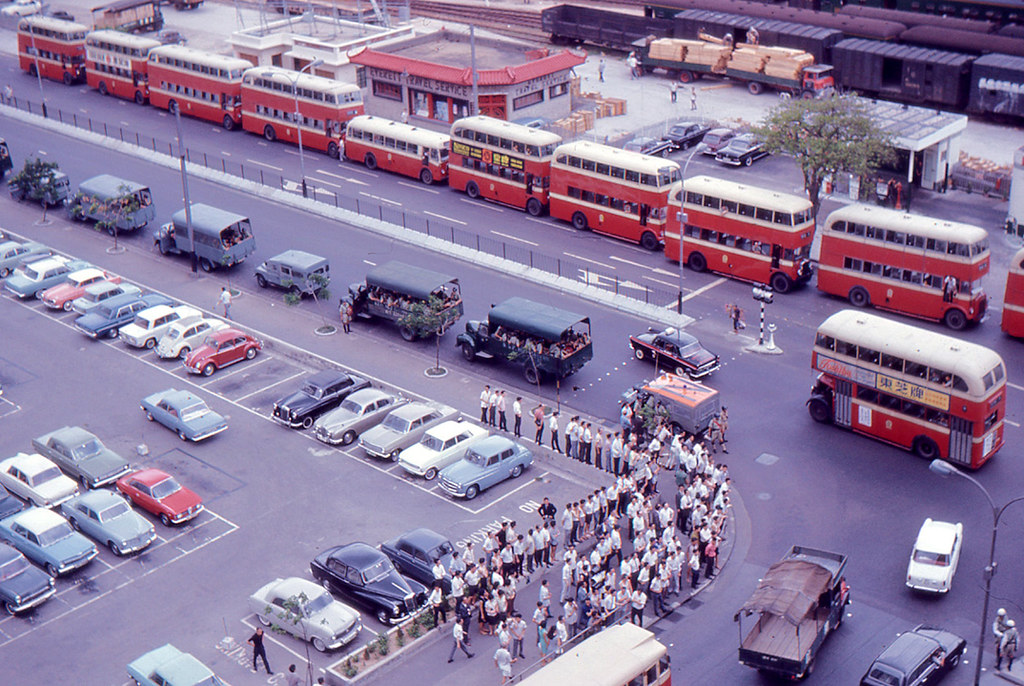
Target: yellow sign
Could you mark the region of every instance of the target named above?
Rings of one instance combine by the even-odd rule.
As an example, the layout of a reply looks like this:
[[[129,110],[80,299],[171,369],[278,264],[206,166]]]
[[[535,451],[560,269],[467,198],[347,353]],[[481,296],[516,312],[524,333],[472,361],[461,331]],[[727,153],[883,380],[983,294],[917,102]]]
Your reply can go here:
[[[877,374],[877,389],[907,399],[946,411],[949,407],[949,395],[898,379],[881,374]]]
[[[518,170],[524,170],[524,161],[506,154],[474,146],[469,145],[465,143],[453,140],[451,150],[453,154],[457,154],[462,156],[480,160],[486,163]]]

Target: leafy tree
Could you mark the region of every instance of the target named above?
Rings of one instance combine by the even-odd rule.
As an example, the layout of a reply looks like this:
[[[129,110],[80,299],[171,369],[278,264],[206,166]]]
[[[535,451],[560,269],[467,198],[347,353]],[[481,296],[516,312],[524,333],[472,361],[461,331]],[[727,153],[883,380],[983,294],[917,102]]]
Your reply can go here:
[[[100,217],[95,224],[96,231],[105,231],[114,237],[114,250],[118,251],[118,239],[119,225],[122,221],[138,212],[143,206],[140,195],[131,192],[131,188],[126,184],[121,183],[118,187],[116,196],[107,200],[88,196],[80,192],[75,195],[70,205],[70,211],[73,218],[78,219],[84,218],[87,214]],[[83,209],[88,204],[88,210]]]
[[[306,684],[313,684],[314,680],[313,665],[311,658],[309,637],[305,625],[302,621],[306,614],[306,607],[310,599],[303,591],[283,601],[281,606],[266,605],[263,613],[271,616],[271,629],[279,633],[284,633],[278,624],[282,623],[289,624],[301,630],[306,656]],[[321,624],[326,624],[326,620],[321,620]]]
[[[328,286],[329,282],[327,277],[319,273],[313,273],[308,276],[308,279],[314,287],[311,293],[319,313],[320,313],[324,329],[335,328],[328,323],[323,311],[323,303],[329,300],[331,296]],[[303,293],[292,281],[287,280],[281,283],[285,288],[289,289],[284,298],[287,305],[295,305],[301,302]]]
[[[879,166],[894,158],[895,153],[891,137],[879,129],[871,117],[865,102],[856,96],[843,94],[812,100],[794,99],[783,101],[772,109],[754,133],[764,140],[766,149],[774,153],[782,152],[795,157],[803,173],[805,190],[816,218],[820,206],[820,190],[825,179],[840,172],[846,172],[859,176],[868,175]]]
[[[446,305],[443,299],[432,294],[426,301],[418,301],[412,304],[403,316],[397,322],[401,328],[402,337],[408,340],[434,334],[436,346],[436,358],[434,370],[440,370],[439,354],[441,337],[445,331],[448,318],[445,314]]]
[[[26,159],[23,169],[13,176],[8,183],[13,196],[20,200],[30,199],[41,203],[43,208],[43,220],[45,220],[48,207],[55,202],[54,191],[58,173],[58,163],[34,159]]]

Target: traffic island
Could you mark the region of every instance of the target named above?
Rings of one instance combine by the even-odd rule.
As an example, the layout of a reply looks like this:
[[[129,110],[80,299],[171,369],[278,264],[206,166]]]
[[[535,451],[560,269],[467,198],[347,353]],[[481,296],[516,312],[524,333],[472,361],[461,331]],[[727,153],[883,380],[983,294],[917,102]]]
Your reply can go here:
[[[437,631],[431,610],[427,607],[414,617],[381,634],[375,639],[354,650],[328,666],[324,671],[326,682],[334,686],[340,686],[358,683],[381,668],[416,654],[426,647],[435,643],[439,637],[446,635],[444,627]]]

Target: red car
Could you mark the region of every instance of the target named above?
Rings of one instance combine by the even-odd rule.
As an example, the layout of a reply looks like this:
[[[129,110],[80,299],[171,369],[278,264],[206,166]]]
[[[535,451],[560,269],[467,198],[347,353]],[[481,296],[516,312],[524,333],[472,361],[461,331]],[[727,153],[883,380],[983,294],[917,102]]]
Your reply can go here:
[[[84,295],[87,287],[100,282],[108,282],[116,284],[121,282],[121,278],[93,267],[89,267],[71,273],[65,282],[47,289],[41,294],[40,298],[46,306],[52,309],[63,309],[70,312],[74,300]]]
[[[186,522],[197,516],[204,509],[201,498],[195,493],[179,484],[174,477],[158,469],[144,469],[129,474],[117,480],[117,488],[129,498],[135,505],[159,517],[164,526]]]
[[[246,359],[252,360],[263,347],[262,342],[257,339],[234,328],[227,328],[216,332],[207,337],[204,343],[191,352],[185,359],[184,364],[189,372],[206,376],[212,375],[216,370]]]

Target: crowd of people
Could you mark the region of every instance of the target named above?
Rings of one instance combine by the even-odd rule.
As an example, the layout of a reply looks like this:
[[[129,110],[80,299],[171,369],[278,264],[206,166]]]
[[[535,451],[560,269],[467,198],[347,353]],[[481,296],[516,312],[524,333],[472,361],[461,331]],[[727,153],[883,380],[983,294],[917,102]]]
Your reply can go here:
[[[561,358],[568,358],[590,343],[589,333],[570,330],[557,342],[551,343],[538,337],[529,335],[523,332],[510,329],[499,325],[492,334],[497,338],[510,347],[524,352]]]

